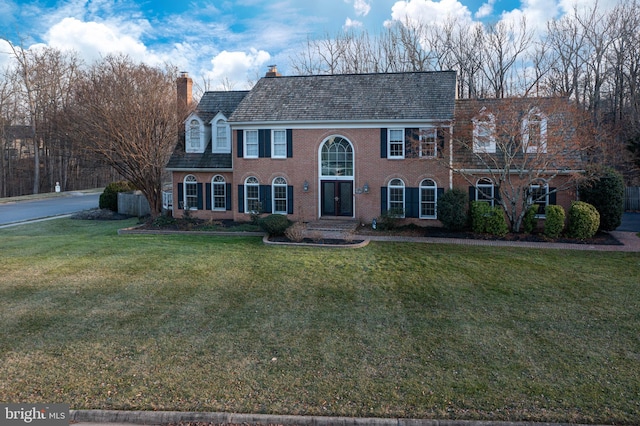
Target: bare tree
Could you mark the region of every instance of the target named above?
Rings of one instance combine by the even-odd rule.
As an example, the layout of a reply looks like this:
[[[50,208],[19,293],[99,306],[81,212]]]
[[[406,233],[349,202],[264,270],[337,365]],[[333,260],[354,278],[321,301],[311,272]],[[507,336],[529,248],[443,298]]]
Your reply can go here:
[[[180,127],[187,114],[186,110],[178,111],[175,86],[176,70],[166,70],[135,63],[127,56],[108,56],[91,67],[84,77],[78,92],[78,109],[74,112],[77,124],[76,136],[85,140],[88,148],[100,154],[111,166],[143,192],[149,202],[153,216],[160,214],[162,207],[162,178],[164,168],[177,142]]]

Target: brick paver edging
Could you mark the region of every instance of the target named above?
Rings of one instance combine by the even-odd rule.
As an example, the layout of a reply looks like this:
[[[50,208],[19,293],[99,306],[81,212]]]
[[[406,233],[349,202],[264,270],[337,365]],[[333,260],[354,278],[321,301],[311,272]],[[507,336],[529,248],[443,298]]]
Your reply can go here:
[[[577,424],[559,423],[485,421],[445,420],[421,419],[332,417],[314,416],[274,415],[221,413],[193,412],[147,411],[91,410],[90,410],[70,410],[70,423],[111,423],[149,425],[164,425],[172,423],[188,422],[247,424],[270,424],[288,426],[582,426]]]

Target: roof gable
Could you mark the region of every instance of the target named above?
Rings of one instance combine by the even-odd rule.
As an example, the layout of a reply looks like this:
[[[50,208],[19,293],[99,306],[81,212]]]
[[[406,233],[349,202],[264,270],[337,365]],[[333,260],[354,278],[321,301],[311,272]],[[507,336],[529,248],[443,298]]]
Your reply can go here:
[[[247,91],[210,91],[204,93],[194,113],[205,123],[210,123],[215,116],[221,113],[226,117],[230,117],[231,115],[244,98],[249,92]]]
[[[415,120],[452,120],[454,112],[456,75],[454,71],[424,72],[306,76],[262,78],[242,101],[230,117],[230,122],[327,121]]]

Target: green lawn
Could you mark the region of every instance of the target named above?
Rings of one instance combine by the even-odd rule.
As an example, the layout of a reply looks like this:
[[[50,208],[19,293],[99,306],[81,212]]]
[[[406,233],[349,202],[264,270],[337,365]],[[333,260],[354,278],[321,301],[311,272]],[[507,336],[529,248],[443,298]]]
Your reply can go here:
[[[74,409],[120,409],[247,412],[289,414],[544,421],[637,424],[640,419],[640,253],[612,253],[374,242],[361,249],[321,249],[266,246],[256,237],[116,235],[116,229],[134,223],[58,220],[0,230],[0,402],[66,402]]]

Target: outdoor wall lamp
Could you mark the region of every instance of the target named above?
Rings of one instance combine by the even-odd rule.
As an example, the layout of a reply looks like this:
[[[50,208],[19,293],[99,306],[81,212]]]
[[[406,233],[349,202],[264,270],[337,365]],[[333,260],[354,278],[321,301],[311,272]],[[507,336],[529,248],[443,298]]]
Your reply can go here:
[[[363,188],[363,192],[365,193],[369,193],[369,187],[368,183],[365,183],[364,187]]]
[[[309,185],[308,181],[305,180],[303,184],[303,190],[304,192],[308,192],[309,190]]]

